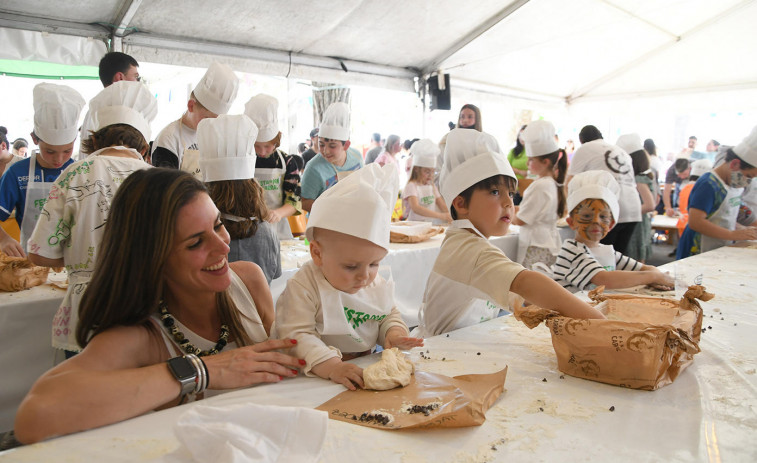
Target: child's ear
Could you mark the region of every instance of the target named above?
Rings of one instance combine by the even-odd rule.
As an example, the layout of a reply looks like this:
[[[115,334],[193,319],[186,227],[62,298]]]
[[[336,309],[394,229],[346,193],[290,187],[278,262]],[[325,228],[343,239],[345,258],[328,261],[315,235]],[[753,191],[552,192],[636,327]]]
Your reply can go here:
[[[315,265],[319,267],[322,266],[322,248],[319,242],[315,241],[310,241],[310,251],[311,257]]]
[[[609,228],[609,230],[612,230],[616,224],[616,221],[613,219]]]
[[[467,205],[465,200],[466,199],[459,195],[454,198],[452,202],[452,206],[454,206],[455,210],[458,215],[463,214],[467,214]]]
[[[570,215],[569,214],[566,218],[566,222],[571,229],[574,229],[574,225],[575,223],[572,216]]]

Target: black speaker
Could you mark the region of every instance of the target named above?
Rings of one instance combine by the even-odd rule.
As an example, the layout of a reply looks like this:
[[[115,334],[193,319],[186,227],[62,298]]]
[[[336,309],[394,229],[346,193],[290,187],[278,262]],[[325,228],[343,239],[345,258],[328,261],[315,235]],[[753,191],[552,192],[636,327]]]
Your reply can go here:
[[[439,80],[438,76],[433,76],[427,79],[428,93],[430,96],[430,110],[451,110],[451,104],[450,81],[448,73],[443,76],[444,82],[444,90],[439,89]]]

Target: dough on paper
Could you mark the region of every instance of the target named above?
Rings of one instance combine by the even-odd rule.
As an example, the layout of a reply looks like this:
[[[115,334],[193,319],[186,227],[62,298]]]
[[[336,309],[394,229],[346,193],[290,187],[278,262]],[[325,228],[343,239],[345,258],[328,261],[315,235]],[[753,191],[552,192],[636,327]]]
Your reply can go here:
[[[384,350],[380,361],[369,366],[363,370],[364,389],[379,390],[387,390],[402,386],[407,386],[410,382],[414,369],[413,363],[403,354],[396,348],[393,348]]]

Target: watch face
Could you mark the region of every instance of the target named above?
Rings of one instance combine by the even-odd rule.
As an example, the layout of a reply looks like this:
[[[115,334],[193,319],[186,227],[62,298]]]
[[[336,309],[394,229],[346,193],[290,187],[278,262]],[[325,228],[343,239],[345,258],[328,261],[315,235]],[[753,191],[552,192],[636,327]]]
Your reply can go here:
[[[172,372],[177,379],[183,379],[190,378],[196,376],[196,371],[191,361],[183,357],[177,357],[169,360],[168,364]]]

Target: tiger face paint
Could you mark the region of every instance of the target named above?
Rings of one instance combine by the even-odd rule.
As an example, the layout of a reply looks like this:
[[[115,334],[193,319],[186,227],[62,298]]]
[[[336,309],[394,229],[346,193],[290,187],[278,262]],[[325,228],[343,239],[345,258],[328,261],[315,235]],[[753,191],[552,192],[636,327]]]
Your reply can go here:
[[[610,207],[602,199],[585,199],[571,212],[568,222],[572,229],[576,231],[576,236],[579,242],[598,242],[608,233],[615,223]]]

